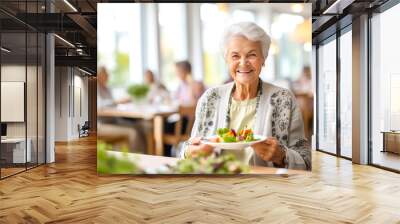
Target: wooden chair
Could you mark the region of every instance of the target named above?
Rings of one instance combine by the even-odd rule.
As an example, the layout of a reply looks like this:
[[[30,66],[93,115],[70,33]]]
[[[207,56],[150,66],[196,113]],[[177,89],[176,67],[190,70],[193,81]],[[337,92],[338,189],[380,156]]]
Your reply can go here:
[[[311,140],[313,125],[313,99],[312,97],[305,94],[296,94],[295,97],[296,95],[297,102],[301,110],[303,118],[304,126],[305,136],[310,142]]]
[[[129,144],[129,140],[125,137],[127,136],[111,136],[101,135],[97,135],[97,139],[107,144],[113,145],[114,147],[118,148],[122,146],[128,146]]]
[[[176,122],[174,132],[173,134],[164,133],[163,138],[163,142],[166,144],[172,145],[173,147],[177,147],[180,142],[186,140],[190,138],[190,134],[193,127],[194,122],[195,118],[195,106],[186,106],[184,107],[180,105],[179,112],[180,119]],[[183,123],[183,117],[186,117],[188,120],[185,131],[186,132],[182,133]]]

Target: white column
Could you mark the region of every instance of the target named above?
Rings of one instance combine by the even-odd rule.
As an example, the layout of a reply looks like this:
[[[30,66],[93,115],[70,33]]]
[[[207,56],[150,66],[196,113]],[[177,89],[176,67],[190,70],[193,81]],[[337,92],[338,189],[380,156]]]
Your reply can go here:
[[[368,42],[367,38],[368,32],[368,19],[367,15],[363,15],[353,20],[352,28],[352,71],[353,75],[352,84],[352,93],[353,97],[352,106],[352,159],[354,163],[361,164],[368,164],[368,59]]]
[[[55,162],[55,147],[54,143],[55,131],[55,55],[54,50],[55,46],[54,41],[54,34],[46,34],[46,59],[47,63],[46,68],[46,124],[46,163],[50,163]]]
[[[200,3],[191,3],[186,5],[187,7],[187,12],[186,14],[187,18],[188,50],[189,54],[189,59],[192,64],[192,68],[193,78],[196,80],[204,80],[203,62],[202,47],[203,49],[202,42],[202,35],[200,11]]]
[[[142,47],[141,51],[143,56],[143,66],[144,64],[143,70],[148,69],[152,70],[154,72],[158,79],[161,79],[160,74],[161,69],[160,64],[161,59],[159,38],[160,38],[158,22],[158,8],[157,4],[142,4],[141,13],[142,22],[141,26],[142,30]]]
[[[57,141],[67,141],[66,137],[62,137],[67,135],[67,121],[65,116],[69,116],[64,111],[67,107],[66,103],[69,99],[63,94],[65,94],[63,90],[68,88],[68,86],[65,87],[65,81],[63,80],[65,76],[62,74],[66,73],[67,67],[58,67],[56,68],[55,69],[55,121],[54,119],[55,125],[55,133],[54,140]]]
[[[74,137],[73,133],[74,129],[75,111],[74,112],[75,108],[75,85],[74,81],[75,72],[73,67],[68,67],[68,73],[69,93],[69,97],[70,99],[68,103],[68,108],[70,116],[68,117],[67,124],[68,122],[67,129],[67,141],[74,139]]]
[[[271,6],[267,4],[263,5],[260,5],[260,7],[264,7],[259,11],[257,13],[257,19],[258,17],[257,23],[266,31],[268,35],[272,38],[271,29],[270,25],[272,20],[271,15],[272,14],[271,10]],[[276,77],[275,66],[274,59],[275,61],[275,55],[273,55],[270,50],[265,65],[262,69],[260,76],[261,79],[265,81],[274,81]]]
[[[313,120],[313,130],[311,142],[312,148],[312,150],[316,150],[316,134],[317,122],[316,118],[317,114],[317,107],[316,109],[317,102],[316,104],[317,96],[317,90],[316,73],[317,57],[317,50],[315,45],[312,45],[312,56],[311,67],[313,94],[313,115],[314,113]]]

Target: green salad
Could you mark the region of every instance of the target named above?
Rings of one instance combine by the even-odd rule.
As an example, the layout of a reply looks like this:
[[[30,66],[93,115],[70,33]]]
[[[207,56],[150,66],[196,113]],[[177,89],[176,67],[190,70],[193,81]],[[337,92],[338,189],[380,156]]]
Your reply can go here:
[[[217,131],[218,139],[217,137],[216,142],[220,142],[229,143],[245,141],[243,142],[249,142],[259,140],[254,138],[254,134],[252,130],[253,129],[246,129],[248,128],[243,129],[238,132],[237,133],[234,129],[222,128],[218,128]]]
[[[249,166],[244,164],[236,159],[236,157],[232,154],[228,154],[220,156],[213,155],[209,156],[200,156],[194,157],[189,159],[179,160],[175,166],[169,166],[169,172],[176,174],[232,174],[249,173]]]

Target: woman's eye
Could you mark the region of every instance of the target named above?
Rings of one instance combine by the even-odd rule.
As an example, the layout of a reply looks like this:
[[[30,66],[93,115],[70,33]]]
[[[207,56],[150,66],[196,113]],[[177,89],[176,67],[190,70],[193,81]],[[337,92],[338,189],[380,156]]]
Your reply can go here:
[[[236,59],[235,60],[239,58],[239,56],[238,55],[234,55],[233,54],[232,59]]]
[[[251,54],[248,56],[253,57],[257,56],[255,55],[257,54]]]

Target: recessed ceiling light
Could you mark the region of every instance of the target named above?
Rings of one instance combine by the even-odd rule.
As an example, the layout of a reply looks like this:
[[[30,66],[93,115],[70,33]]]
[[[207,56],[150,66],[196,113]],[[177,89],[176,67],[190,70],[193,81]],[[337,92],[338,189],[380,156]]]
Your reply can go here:
[[[298,4],[292,4],[291,6],[292,12],[296,13],[300,13],[302,12],[304,7],[302,6],[304,5],[300,4],[296,3]]]
[[[67,1],[69,0],[64,0],[64,1],[73,11],[78,12],[78,10],[69,2]]]
[[[356,0],[336,0],[325,10],[324,11],[322,14],[326,15],[327,14],[342,14],[344,9],[353,3]]]
[[[1,47],[1,51],[3,51],[7,53],[10,53],[12,51],[4,47]]]
[[[73,48],[75,48],[75,45],[74,45],[65,39],[60,36],[56,34],[53,35],[65,43]]]
[[[90,75],[91,75],[93,74],[85,70],[78,67],[78,71],[79,70],[84,73]]]

